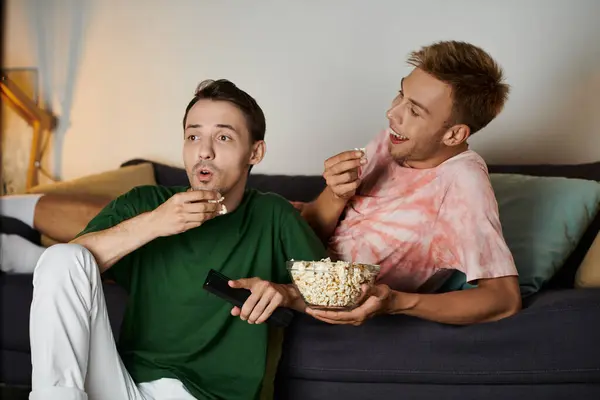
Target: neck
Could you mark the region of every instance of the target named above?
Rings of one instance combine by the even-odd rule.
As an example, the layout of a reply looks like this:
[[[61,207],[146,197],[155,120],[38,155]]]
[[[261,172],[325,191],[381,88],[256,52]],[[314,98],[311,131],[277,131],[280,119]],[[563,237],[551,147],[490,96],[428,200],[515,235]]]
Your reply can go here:
[[[434,156],[425,160],[407,160],[402,163],[403,166],[416,169],[427,169],[434,168],[446,161],[468,150],[468,145],[466,142],[457,146],[451,147],[446,147],[444,150],[439,152]]]
[[[226,208],[228,213],[233,212],[240,204],[243,199],[244,194],[247,180],[246,176],[239,181],[226,193],[222,193],[224,199],[223,203]]]

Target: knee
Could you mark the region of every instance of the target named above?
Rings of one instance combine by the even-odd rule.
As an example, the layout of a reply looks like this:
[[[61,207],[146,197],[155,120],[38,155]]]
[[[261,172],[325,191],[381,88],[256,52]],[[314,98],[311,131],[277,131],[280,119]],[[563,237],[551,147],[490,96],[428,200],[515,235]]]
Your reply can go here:
[[[65,278],[83,274],[89,277],[95,272],[93,269],[98,267],[91,252],[84,247],[78,244],[56,244],[46,249],[40,258],[34,270],[34,283],[41,280],[50,281],[63,282]]]

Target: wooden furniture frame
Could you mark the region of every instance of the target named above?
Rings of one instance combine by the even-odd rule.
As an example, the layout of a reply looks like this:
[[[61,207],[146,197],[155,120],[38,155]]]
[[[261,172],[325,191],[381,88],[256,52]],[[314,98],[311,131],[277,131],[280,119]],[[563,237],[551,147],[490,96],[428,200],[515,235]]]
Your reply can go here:
[[[32,127],[33,131],[26,181],[26,190],[38,184],[38,173],[41,166],[41,155],[42,157],[41,142],[45,131],[51,132],[56,127],[58,120],[53,114],[39,107],[37,103],[23,92],[17,85],[8,78],[4,71],[2,71],[0,81],[0,91],[2,96],[15,111]]]

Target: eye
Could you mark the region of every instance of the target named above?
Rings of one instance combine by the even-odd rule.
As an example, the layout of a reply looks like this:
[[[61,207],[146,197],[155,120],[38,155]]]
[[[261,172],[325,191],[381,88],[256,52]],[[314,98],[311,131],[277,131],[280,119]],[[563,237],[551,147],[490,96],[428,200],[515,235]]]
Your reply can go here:
[[[412,106],[410,109],[411,114],[416,117],[420,116],[419,115],[416,111],[415,113],[415,110]]]
[[[403,98],[404,96],[403,91],[401,90],[399,90],[398,95],[399,98]]]
[[[224,134],[219,134],[218,137],[217,137],[219,141],[227,141],[232,139],[228,136]]]
[[[194,141],[198,139],[198,136],[194,135],[190,135],[186,138],[188,138],[188,140]]]

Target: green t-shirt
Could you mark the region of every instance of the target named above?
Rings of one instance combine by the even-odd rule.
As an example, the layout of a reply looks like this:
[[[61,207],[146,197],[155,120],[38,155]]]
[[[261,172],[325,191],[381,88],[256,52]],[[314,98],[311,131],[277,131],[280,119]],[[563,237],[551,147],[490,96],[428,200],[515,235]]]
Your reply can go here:
[[[202,226],[177,235],[155,239],[122,259],[105,273],[106,277],[114,280],[129,292],[129,301],[120,333],[119,349],[123,362],[134,380],[139,383],[164,378],[178,378],[197,399],[254,399],[259,396],[266,363],[268,324],[252,325],[230,315],[232,306],[225,301],[203,290],[202,285],[209,270],[214,269],[233,279],[255,277],[279,283],[289,283],[290,279],[284,263],[290,259],[320,259],[326,256],[326,249],[297,211],[283,197],[247,189],[239,207],[232,212],[205,222]],[[143,186],[134,189],[115,200],[96,216],[81,234],[104,230],[132,217],[156,208],[176,193],[186,191],[186,187]]]

